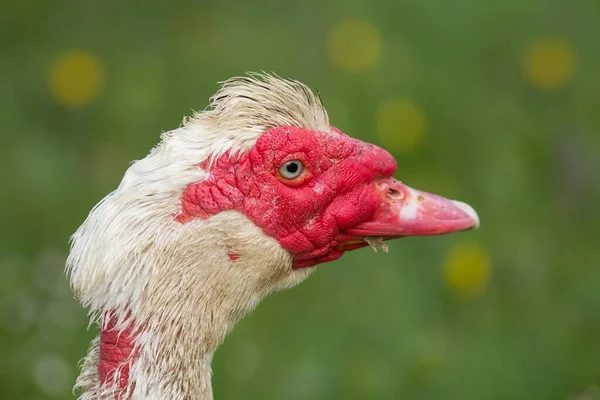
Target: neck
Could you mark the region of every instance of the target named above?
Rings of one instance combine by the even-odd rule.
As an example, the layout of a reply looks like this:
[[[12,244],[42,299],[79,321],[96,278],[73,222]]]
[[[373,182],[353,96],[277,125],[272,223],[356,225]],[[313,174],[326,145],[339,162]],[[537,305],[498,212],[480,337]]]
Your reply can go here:
[[[121,400],[152,399],[191,399],[212,400],[211,375],[211,362],[214,353],[226,335],[230,325],[215,318],[194,329],[189,324],[182,321],[175,321],[168,327],[157,331],[140,326],[131,318],[121,322],[113,312],[106,312],[102,318],[99,336],[92,344],[89,354],[85,361],[78,385],[86,389],[82,399],[117,399]]]
[[[92,343],[76,386],[84,390],[81,400],[104,399],[161,399],[180,400],[193,398],[201,400],[212,399],[211,376],[211,362],[214,353],[232,327],[269,293],[296,285],[309,275],[311,269],[291,270],[291,257],[276,241],[265,236],[241,214],[224,212],[205,222],[192,221],[162,248],[155,244],[139,256],[130,258],[139,264],[122,267],[99,267],[94,270],[108,270],[123,274],[123,279],[97,277],[84,281],[90,285],[79,289],[80,295],[100,317],[101,334]],[[235,232],[234,236],[224,236],[224,232]],[[107,299],[96,302],[97,297]]]
[[[213,355],[235,323],[257,303],[259,299],[247,299],[240,308],[240,295],[233,292],[223,293],[228,289],[216,284],[211,289],[204,292],[188,304],[181,304],[182,298],[175,295],[168,299],[161,299],[162,308],[158,308],[148,317],[134,317],[132,312],[119,316],[117,312],[105,312],[100,323],[100,333],[91,350],[93,355],[84,367],[83,377],[91,381],[78,383],[91,389],[89,398],[112,399],[192,399],[207,400],[212,399],[211,376],[211,364]],[[183,292],[191,293],[192,289],[188,287]]]

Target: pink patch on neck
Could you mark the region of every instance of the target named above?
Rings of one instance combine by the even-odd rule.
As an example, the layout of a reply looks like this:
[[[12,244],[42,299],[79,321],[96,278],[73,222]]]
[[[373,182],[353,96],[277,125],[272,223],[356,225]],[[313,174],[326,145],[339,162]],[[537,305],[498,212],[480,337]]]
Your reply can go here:
[[[111,312],[104,314],[104,318],[108,318],[108,322],[103,321],[100,336],[100,347],[99,356],[100,360],[97,367],[100,382],[105,385],[112,385],[116,383],[119,389],[124,389],[128,386],[131,366],[138,355],[134,348],[134,340],[137,334],[133,332],[133,327],[131,323],[126,329],[120,331],[116,330],[117,319]],[[133,382],[129,396],[123,391],[115,393],[115,399],[122,400],[131,398],[131,393],[135,384]]]

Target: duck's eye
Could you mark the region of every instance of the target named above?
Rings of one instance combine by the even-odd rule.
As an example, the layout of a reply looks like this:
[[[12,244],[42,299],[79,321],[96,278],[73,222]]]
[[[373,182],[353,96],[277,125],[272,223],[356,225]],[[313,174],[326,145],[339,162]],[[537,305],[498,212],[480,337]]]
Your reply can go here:
[[[303,172],[305,168],[303,164],[300,160],[293,160],[287,162],[280,167],[279,172],[280,176],[285,179],[290,180],[298,178]]]

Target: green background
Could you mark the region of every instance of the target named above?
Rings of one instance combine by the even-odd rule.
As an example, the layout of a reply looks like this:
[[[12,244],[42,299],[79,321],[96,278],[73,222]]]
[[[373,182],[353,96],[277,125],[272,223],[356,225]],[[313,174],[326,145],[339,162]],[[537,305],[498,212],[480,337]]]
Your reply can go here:
[[[320,92],[334,124],[347,133],[389,148],[398,160],[398,178],[421,189],[466,201],[478,210],[483,227],[478,231],[433,238],[409,238],[390,243],[390,254],[362,249],[324,266],[300,287],[268,298],[232,332],[214,359],[214,383],[216,399],[597,399],[600,374],[600,1],[507,0],[491,2],[477,0],[225,1],[216,2],[164,1],[23,0],[4,3],[0,15],[0,166],[0,399],[69,399],[77,367],[97,329],[87,330],[87,314],[72,297],[63,272],[69,238],[95,203],[117,186],[130,160],[142,158],[158,140],[160,133],[178,126],[185,115],[205,107],[221,80],[250,71],[264,70],[299,79]],[[57,60],[77,48],[92,53],[103,71],[100,88],[87,104],[67,105],[48,88]],[[414,146],[407,149],[378,134],[377,111],[384,102],[400,100],[417,106],[427,123]],[[359,20],[368,25],[371,39],[348,40],[349,52],[359,59],[377,53],[359,72],[335,62],[334,30],[347,20]],[[532,73],[528,59],[550,39],[562,44],[557,58],[545,58]],[[549,85],[539,84],[535,77],[559,69],[564,61],[573,68]],[[473,274],[475,289],[458,290],[452,284],[451,274]],[[467,246],[478,250],[453,259],[453,250]],[[398,138],[412,133],[398,125]]]

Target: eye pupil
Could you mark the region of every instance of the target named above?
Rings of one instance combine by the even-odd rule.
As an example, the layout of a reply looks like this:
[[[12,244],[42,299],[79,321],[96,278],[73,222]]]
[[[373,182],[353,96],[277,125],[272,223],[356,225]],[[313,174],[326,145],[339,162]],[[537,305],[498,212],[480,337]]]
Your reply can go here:
[[[286,168],[287,172],[292,173],[292,174],[297,172],[299,168],[298,164],[295,162],[291,162],[286,165]]]

